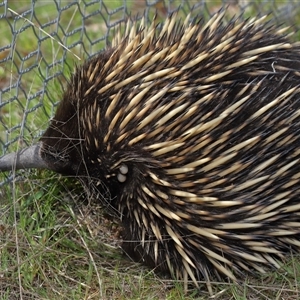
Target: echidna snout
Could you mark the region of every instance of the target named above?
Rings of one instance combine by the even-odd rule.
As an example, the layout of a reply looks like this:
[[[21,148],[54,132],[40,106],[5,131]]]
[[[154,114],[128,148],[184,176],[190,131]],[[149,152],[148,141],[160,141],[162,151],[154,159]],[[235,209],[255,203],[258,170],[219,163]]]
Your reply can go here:
[[[136,22],[128,23],[123,40],[117,40],[115,45],[78,68],[72,78],[54,118],[42,138],[41,158],[51,170],[80,177],[101,201],[100,187],[106,186],[111,196],[110,207],[118,211],[125,229],[124,249],[134,258],[185,281],[191,279],[198,287],[198,281],[225,276],[235,281],[243,271],[254,269],[263,272],[265,266],[280,267],[278,262],[287,249],[300,250],[299,162],[300,158],[299,110],[300,51],[299,44],[293,44],[280,28],[265,23],[264,19],[245,21],[237,19],[223,26],[223,13],[218,13],[206,25],[198,20],[179,22],[174,15],[168,18],[163,26],[139,26]]]

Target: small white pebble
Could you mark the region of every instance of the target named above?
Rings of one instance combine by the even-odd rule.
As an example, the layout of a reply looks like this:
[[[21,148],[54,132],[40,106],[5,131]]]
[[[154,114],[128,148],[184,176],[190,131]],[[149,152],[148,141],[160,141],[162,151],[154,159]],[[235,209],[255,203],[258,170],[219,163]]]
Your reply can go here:
[[[121,165],[119,171],[120,169],[120,173],[125,175],[126,174],[128,173],[128,169],[127,165],[123,165],[125,164]]]
[[[119,173],[117,176],[118,181],[122,183],[126,181],[126,176],[124,176],[124,175]]]

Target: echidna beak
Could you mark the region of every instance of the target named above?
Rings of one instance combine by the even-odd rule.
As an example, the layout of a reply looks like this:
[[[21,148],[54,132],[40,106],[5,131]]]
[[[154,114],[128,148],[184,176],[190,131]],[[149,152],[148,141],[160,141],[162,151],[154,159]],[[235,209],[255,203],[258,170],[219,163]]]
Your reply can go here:
[[[0,158],[0,171],[8,171],[22,169],[36,168],[39,169],[50,169],[46,162],[42,159],[41,154],[41,142],[27,148],[21,150],[15,153],[10,153]]]

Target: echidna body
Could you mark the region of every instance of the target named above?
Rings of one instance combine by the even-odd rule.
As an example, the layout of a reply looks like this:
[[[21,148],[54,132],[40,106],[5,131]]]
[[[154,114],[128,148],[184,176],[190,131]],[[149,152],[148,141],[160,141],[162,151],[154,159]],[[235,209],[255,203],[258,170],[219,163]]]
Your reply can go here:
[[[223,24],[223,13],[218,13],[206,25],[196,19],[193,23],[176,21],[176,15],[169,17],[163,26],[129,23],[123,39],[118,38],[116,44],[77,69],[70,82],[55,116],[41,139],[39,157],[48,168],[61,173],[78,176],[92,192],[120,217],[125,229],[124,249],[134,258],[185,281],[190,279],[198,286],[197,281],[223,275],[234,280],[245,270],[255,269],[264,273],[264,266],[280,267],[278,261],[286,250],[300,248],[300,74],[300,46],[290,42],[282,29],[266,24],[263,18],[245,21],[239,19]]]

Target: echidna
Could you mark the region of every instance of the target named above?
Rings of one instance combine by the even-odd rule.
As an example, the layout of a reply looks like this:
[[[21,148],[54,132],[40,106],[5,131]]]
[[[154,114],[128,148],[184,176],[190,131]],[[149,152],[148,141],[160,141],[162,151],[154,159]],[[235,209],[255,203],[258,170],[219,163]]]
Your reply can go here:
[[[285,30],[265,22],[264,18],[247,20],[239,18],[224,22],[224,12],[219,12],[205,24],[200,18],[179,22],[176,15],[170,16],[163,25],[128,22],[123,39],[117,39],[116,44],[76,69],[54,117],[39,143],[18,153],[5,156],[0,160],[0,169],[35,167],[51,169],[57,172],[79,177],[98,199],[118,213],[125,229],[124,250],[134,258],[160,270],[170,272],[173,276],[186,282],[189,278],[198,286],[197,280],[207,280],[224,275],[234,281],[245,270],[255,269],[263,273],[265,266],[279,267],[279,261],[287,249],[299,250],[300,244],[300,44],[290,42]]]

